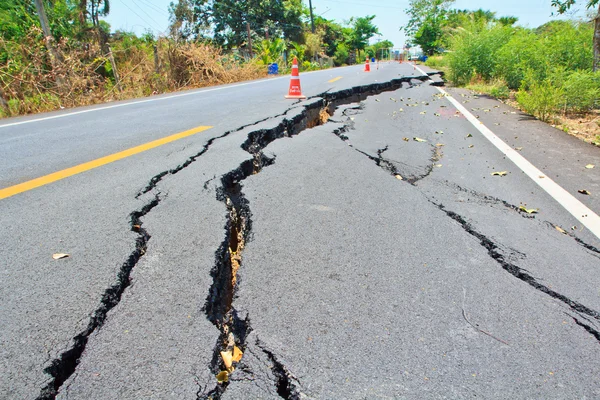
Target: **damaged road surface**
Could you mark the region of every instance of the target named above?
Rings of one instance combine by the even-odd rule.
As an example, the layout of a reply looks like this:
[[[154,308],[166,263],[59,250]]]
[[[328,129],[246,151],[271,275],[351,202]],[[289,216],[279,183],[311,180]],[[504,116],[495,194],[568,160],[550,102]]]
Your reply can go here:
[[[3,289],[0,397],[51,399],[189,399],[542,398],[600,398],[600,240],[497,150],[435,87],[442,81],[435,71],[423,75],[411,65],[386,64],[366,77],[356,66],[324,92],[325,74],[308,74],[307,101],[289,103],[280,98],[216,127],[208,136],[188,142],[173,155],[167,150],[140,160],[146,168],[118,180],[119,195],[110,204],[97,190],[87,208],[90,214],[105,213],[101,230],[92,234],[93,241],[76,244],[92,259],[77,272],[78,253],[52,265],[16,286],[22,293]],[[528,132],[553,130],[534,120],[513,121],[498,112],[498,135],[527,137]],[[6,280],[15,282],[28,263],[3,247]],[[588,163],[600,165],[600,154],[564,138]],[[597,168],[577,177],[593,193],[600,193]],[[66,288],[73,273],[80,280],[72,285],[84,300],[78,306]],[[51,230],[57,236],[76,237],[78,230],[70,224]],[[476,109],[478,96],[454,95],[460,101]],[[0,202],[8,211],[19,207],[18,196]],[[31,320],[56,308],[47,324]],[[95,244],[106,234],[105,260]],[[44,301],[28,304],[26,293],[35,293]],[[599,212],[593,198],[585,205]],[[513,112],[498,102],[496,110]],[[11,235],[28,236],[14,227]],[[16,223],[4,214],[6,226]]]

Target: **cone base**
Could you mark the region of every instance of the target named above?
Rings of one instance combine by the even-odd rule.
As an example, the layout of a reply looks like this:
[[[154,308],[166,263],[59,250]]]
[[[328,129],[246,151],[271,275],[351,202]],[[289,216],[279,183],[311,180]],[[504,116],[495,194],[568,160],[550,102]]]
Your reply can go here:
[[[303,95],[285,95],[287,96],[283,96],[287,99],[306,99],[307,97]]]

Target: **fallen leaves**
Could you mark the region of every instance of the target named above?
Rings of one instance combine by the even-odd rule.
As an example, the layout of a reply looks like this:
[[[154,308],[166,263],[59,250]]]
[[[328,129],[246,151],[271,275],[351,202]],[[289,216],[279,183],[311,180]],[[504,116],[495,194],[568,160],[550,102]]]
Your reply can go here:
[[[507,175],[509,173],[506,171],[496,171],[491,173],[492,176],[498,176],[502,177]]]
[[[532,214],[540,212],[539,211],[539,209],[529,209],[524,206],[525,205],[521,205],[518,209],[528,214]]]
[[[70,255],[65,253],[56,253],[52,255],[52,258],[55,260],[57,260],[70,257]]]
[[[409,142],[410,139],[406,137],[402,137],[404,138],[401,140],[408,142]]]
[[[229,373],[226,371],[222,371],[216,376],[218,383],[224,383],[228,382],[229,378]]]
[[[579,191],[578,189],[578,192],[585,195],[589,195],[591,194],[588,190],[584,189],[580,189]]]
[[[227,369],[227,370],[231,370],[233,363],[233,356],[231,351],[221,351],[220,354],[224,364]]]
[[[228,382],[229,376],[235,369],[233,365],[234,363],[238,363],[243,358],[243,352],[237,346],[233,346],[233,350],[223,351],[220,352],[221,357],[224,365],[226,369],[220,372],[216,375],[217,382],[221,384]]]
[[[233,360],[234,362],[238,362],[241,361],[243,354],[243,352],[236,346],[234,346],[233,353]]]

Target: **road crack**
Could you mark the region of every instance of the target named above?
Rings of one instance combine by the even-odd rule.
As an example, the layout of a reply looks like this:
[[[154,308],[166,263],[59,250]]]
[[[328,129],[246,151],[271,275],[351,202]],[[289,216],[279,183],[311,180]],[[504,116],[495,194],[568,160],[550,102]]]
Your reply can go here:
[[[244,125],[209,139],[200,150],[178,166],[159,173],[152,177],[144,188],[137,193],[136,199],[149,192],[154,192],[154,197],[140,209],[130,213],[130,229],[137,234],[135,248],[120,268],[116,283],[105,290],[99,306],[90,316],[88,326],[72,339],[72,345],[51,362],[43,371],[50,376],[49,382],[41,390],[37,400],[50,400],[55,399],[63,384],[74,374],[91,335],[103,326],[109,313],[120,301],[124,292],[131,284],[130,276],[133,269],[146,252],[151,236],[143,227],[142,218],[154,209],[166,196],[156,190],[159,183],[168,176],[176,174],[191,165],[207,152],[215,142],[232,134],[267,121],[284,117],[275,128],[258,130],[250,133],[241,147],[254,156],[252,161],[243,163],[236,169],[224,175],[221,180],[222,185],[216,197],[227,205],[228,215],[225,240],[216,252],[216,264],[212,272],[213,282],[204,308],[208,318],[222,331],[213,355],[212,370],[218,369],[220,362],[220,350],[224,342],[228,347],[238,344],[245,348],[244,339],[251,330],[249,318],[240,319],[232,305],[237,282],[237,270],[241,267],[242,251],[251,233],[251,213],[248,202],[243,194],[240,182],[249,176],[260,172],[263,167],[273,164],[275,159],[264,156],[261,150],[274,140],[295,135],[307,129],[326,123],[337,107],[359,101],[373,95],[398,89],[405,83],[413,86],[412,79],[427,81],[430,75],[394,79],[390,81],[355,87],[332,93],[326,92],[313,97],[317,101],[294,104],[282,113]],[[228,385],[216,385],[208,395],[217,400]],[[302,112],[291,117],[286,117],[289,112],[302,106]],[[197,398],[207,398],[203,390],[199,389]],[[282,372],[286,367],[275,364]],[[278,363],[274,357],[273,363]]]
[[[231,377],[237,364],[227,366],[221,354],[230,352],[236,347],[245,352],[247,348],[246,339],[252,329],[249,316],[243,319],[239,317],[234,305],[235,294],[239,286],[238,272],[243,262],[243,251],[252,234],[252,214],[249,202],[244,195],[242,182],[250,176],[258,174],[266,167],[275,164],[275,158],[266,157],[263,151],[269,144],[278,139],[297,135],[304,131],[327,123],[337,108],[383,92],[397,90],[404,83],[416,79],[426,80],[426,76],[401,78],[388,82],[356,87],[338,92],[324,94],[319,98],[304,104],[300,112],[290,116],[286,114],[281,121],[271,128],[264,128],[249,132],[246,140],[241,144],[241,148],[252,155],[252,159],[244,161],[235,169],[221,177],[221,185],[217,190],[217,199],[225,204],[227,211],[227,220],[225,228],[225,237],[215,256],[215,265],[211,273],[213,281],[203,309],[209,319],[220,331],[209,368],[218,378],[215,387],[199,391],[198,399],[220,399],[232,381],[236,380],[235,376]],[[291,373],[265,345],[256,343],[268,357],[272,364],[272,370],[276,378],[276,391],[284,399],[299,399],[299,390]],[[339,129],[340,136],[343,129]]]
[[[86,328],[72,339],[72,346],[51,362],[43,371],[52,378],[41,391],[38,400],[50,400],[55,399],[61,387],[75,372],[81,356],[86,348],[90,335],[101,328],[106,320],[108,313],[119,303],[124,292],[131,284],[130,277],[132,271],[146,251],[151,236],[143,227],[142,218],[155,208],[165,197],[158,193],[148,203],[139,210],[130,213],[130,226],[132,231],[137,233],[135,248],[121,267],[117,275],[117,281],[111,287],[107,288],[102,296],[100,305],[93,313]]]

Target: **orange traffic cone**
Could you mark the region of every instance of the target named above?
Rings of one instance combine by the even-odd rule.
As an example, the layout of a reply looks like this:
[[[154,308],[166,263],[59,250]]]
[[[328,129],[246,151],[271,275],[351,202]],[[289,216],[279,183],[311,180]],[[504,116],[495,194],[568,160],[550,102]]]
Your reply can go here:
[[[306,99],[306,96],[302,95],[301,87],[300,83],[299,72],[298,61],[296,57],[294,57],[292,68],[292,71],[290,83],[288,95],[285,96],[285,98],[290,99]]]
[[[370,64],[368,56],[366,59],[366,62],[364,70],[366,72],[370,72]]]

